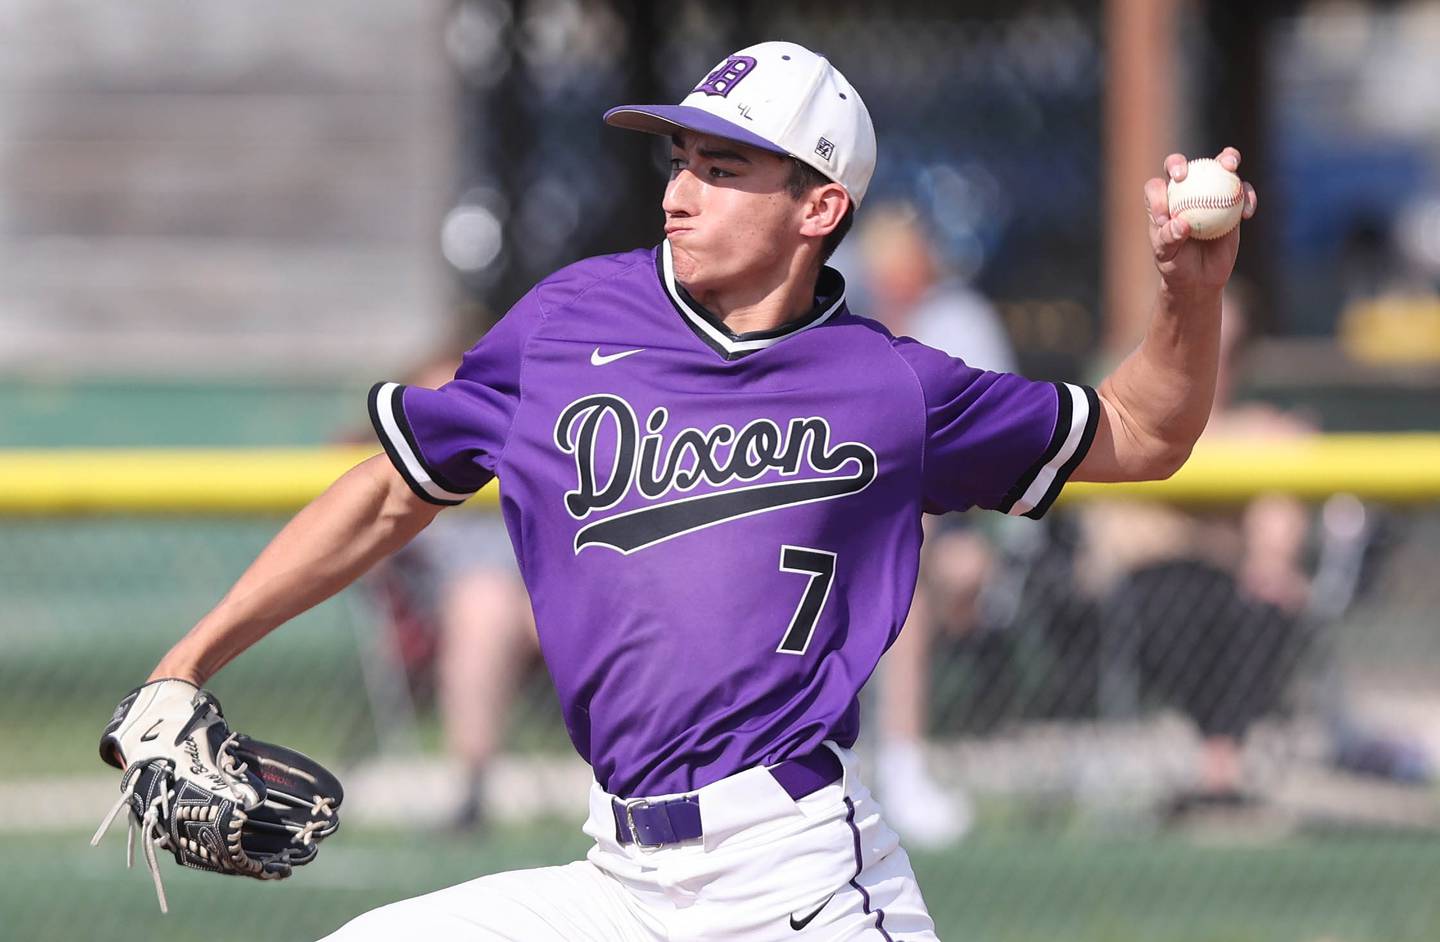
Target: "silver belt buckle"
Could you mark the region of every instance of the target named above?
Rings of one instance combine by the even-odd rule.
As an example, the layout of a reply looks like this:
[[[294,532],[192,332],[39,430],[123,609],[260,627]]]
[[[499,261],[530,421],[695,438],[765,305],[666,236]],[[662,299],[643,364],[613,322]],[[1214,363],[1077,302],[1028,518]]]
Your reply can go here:
[[[651,804],[646,798],[633,798],[624,801],[625,815],[626,824],[630,831],[633,844],[643,853],[652,853],[664,846],[663,842],[651,844],[646,844],[639,833],[634,816],[635,808],[650,808]]]

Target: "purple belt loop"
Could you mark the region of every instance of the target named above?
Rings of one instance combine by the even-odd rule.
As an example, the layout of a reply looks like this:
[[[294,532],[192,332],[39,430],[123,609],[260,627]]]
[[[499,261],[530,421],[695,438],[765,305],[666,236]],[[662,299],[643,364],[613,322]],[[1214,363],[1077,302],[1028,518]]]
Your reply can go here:
[[[843,768],[838,757],[828,747],[822,746],[813,752],[805,756],[785,761],[769,769],[771,774],[793,800],[798,800],[811,794],[841,778],[843,774]]]

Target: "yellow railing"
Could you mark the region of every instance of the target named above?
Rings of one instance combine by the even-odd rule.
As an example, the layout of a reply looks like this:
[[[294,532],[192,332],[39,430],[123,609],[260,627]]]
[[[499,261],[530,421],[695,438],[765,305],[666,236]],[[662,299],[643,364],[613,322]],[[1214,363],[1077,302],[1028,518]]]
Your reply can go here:
[[[293,511],[306,503],[352,466],[378,452],[376,448],[328,447],[320,448],[241,448],[45,449],[0,451],[0,514],[63,515],[118,513],[249,513]],[[495,502],[494,488],[487,488],[470,503],[483,506]]]
[[[1319,499],[1343,491],[1365,498],[1398,503],[1429,501],[1440,497],[1440,434],[1334,434],[1271,442],[1202,442],[1184,467],[1168,481],[1130,484],[1077,484],[1067,488],[1064,497],[1074,499],[1122,495],[1195,503],[1230,503],[1264,492],[1281,491],[1309,499]]]
[[[303,505],[347,469],[375,452],[374,448],[330,447],[270,449],[48,449],[0,451],[0,514],[54,515],[120,513],[247,513],[291,511]],[[1271,443],[1202,443],[1185,467],[1169,481],[1138,484],[1075,484],[1065,489],[1064,500],[1126,496],[1182,502],[1228,503],[1271,490],[1317,499],[1340,491],[1389,502],[1424,502],[1440,497],[1440,434],[1338,434]],[[494,507],[495,488],[485,488],[470,505]]]

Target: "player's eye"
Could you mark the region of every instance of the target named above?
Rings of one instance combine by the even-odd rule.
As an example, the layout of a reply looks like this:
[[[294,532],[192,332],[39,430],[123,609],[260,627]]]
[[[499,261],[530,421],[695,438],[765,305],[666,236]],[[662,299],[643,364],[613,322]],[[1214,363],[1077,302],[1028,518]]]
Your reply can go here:
[[[670,175],[672,178],[677,175],[684,166],[684,161],[680,158],[674,158],[672,157],[669,162],[670,166]]]
[[[721,168],[712,166],[709,171],[709,175],[713,178],[720,179],[736,176],[733,172],[728,171]]]

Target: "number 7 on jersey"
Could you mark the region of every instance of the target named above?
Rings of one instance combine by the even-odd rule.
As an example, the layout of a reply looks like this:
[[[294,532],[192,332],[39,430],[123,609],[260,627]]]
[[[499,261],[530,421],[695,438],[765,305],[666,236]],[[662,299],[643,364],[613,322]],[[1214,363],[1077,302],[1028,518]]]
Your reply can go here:
[[[782,654],[803,655],[808,647],[834,580],[836,559],[836,553],[809,548],[785,545],[780,550],[780,571],[809,575],[809,579],[790,623],[776,651]]]

